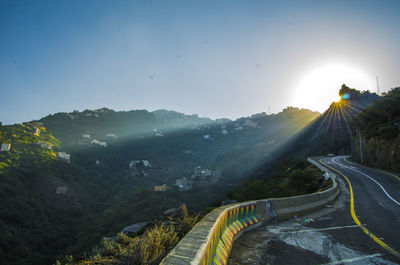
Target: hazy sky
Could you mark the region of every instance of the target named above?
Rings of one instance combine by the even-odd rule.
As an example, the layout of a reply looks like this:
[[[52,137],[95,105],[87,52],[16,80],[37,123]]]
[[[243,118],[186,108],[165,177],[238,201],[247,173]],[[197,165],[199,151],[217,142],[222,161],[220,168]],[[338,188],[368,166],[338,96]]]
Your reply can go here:
[[[344,83],[357,89],[375,91],[377,75],[383,91],[400,84],[400,1],[331,1],[327,0],[315,1],[173,1],[169,0],[151,1],[88,1],[36,0],[32,1],[0,0],[0,121],[6,124],[37,119],[51,113],[107,107],[117,110],[143,109],[154,110],[162,108],[214,118],[224,117],[235,118],[265,111],[278,112],[289,105],[323,112],[336,97],[340,85]]]

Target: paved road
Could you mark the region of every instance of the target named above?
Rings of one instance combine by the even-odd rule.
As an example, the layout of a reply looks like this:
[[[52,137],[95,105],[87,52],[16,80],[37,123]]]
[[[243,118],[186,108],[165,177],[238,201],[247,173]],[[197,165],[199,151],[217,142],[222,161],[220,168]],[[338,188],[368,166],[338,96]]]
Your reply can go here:
[[[238,264],[259,265],[264,264],[358,264],[362,265],[369,264],[400,264],[400,259],[381,246],[377,241],[398,252],[400,251],[400,207],[397,203],[400,199],[400,178],[381,171],[349,163],[341,157],[322,158],[322,162],[338,175],[339,187],[342,193],[335,202],[318,211],[283,222],[265,226],[243,234],[234,244],[229,261],[230,265]],[[352,208],[355,216],[364,230],[359,227],[351,214]],[[364,232],[367,231],[376,236],[375,241]],[[347,178],[350,182],[352,189],[351,193]],[[353,208],[351,198],[353,193]],[[312,158],[317,161],[321,158]]]
[[[398,176],[379,170],[362,166],[348,161],[343,155],[338,157],[321,159],[320,162],[334,169],[339,176],[344,178],[351,183],[354,201],[354,214],[353,219],[358,219],[362,225],[360,225],[368,230],[372,240],[400,258],[400,179]]]

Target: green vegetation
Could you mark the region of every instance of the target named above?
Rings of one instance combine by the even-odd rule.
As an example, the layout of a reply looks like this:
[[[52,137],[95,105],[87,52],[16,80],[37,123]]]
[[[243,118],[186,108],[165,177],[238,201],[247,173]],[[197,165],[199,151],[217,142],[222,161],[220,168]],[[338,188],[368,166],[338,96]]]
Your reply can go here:
[[[158,264],[162,259],[178,242],[200,219],[200,215],[194,215],[190,216],[184,216],[176,218],[170,218],[168,224],[161,222],[155,222],[153,226],[145,231],[140,235],[135,235],[131,236],[119,232],[115,239],[109,238],[103,238],[102,242],[92,250],[90,257],[74,261],[73,256],[67,256],[63,264],[124,264],[141,265]],[[57,262],[57,265],[61,264],[61,262]]]
[[[0,254],[5,264],[51,264],[70,254],[78,260],[83,258],[101,238],[117,234],[125,226],[144,221],[163,220],[165,210],[178,207],[184,201],[191,212],[200,210],[214,202],[225,199],[225,194],[246,175],[263,162],[270,152],[277,149],[319,114],[310,111],[289,108],[276,115],[260,114],[234,121],[224,120],[214,120],[165,111],[152,112],[142,111],[117,112],[104,108],[99,110],[50,115],[35,123],[0,127],[1,141],[11,143],[11,151],[0,153],[0,197],[2,204],[0,211],[0,223],[2,230],[0,237]],[[180,191],[174,185],[176,179],[184,177],[190,178],[197,166],[221,172],[221,178],[217,183],[205,186],[195,183],[190,191]],[[140,175],[129,167],[129,162],[136,159],[150,161],[152,168],[141,168]],[[174,224],[174,231],[180,238],[193,224],[179,225]],[[57,157],[56,151],[71,154],[71,164]],[[165,184],[172,188],[165,192],[154,192],[154,186]],[[33,133],[33,126],[43,127],[38,136]],[[107,143],[107,147],[92,143],[94,139]],[[210,135],[210,139],[205,139],[203,135]]]
[[[332,184],[331,181],[325,181],[321,171],[317,168],[313,166],[308,162],[304,160],[295,160],[293,161],[287,161],[277,165],[261,179],[253,181],[249,180],[228,195],[232,199],[240,201],[244,201],[269,198],[275,198],[293,196],[308,194],[328,188]]]
[[[370,107],[365,109],[353,119],[352,124],[353,132],[357,133],[360,129],[362,137],[364,161],[367,165],[399,172],[400,170],[400,155],[398,151],[400,148],[400,87],[396,87],[385,94]],[[354,135],[355,140],[355,152],[353,155],[353,159],[360,161],[359,135],[358,134]]]

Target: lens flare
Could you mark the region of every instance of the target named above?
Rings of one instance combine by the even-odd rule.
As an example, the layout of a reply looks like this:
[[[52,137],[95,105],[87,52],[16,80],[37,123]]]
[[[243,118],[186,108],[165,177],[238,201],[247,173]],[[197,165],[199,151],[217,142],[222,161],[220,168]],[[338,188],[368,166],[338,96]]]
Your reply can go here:
[[[347,94],[343,94],[341,97],[341,99],[346,100],[350,99],[350,94],[346,93]]]

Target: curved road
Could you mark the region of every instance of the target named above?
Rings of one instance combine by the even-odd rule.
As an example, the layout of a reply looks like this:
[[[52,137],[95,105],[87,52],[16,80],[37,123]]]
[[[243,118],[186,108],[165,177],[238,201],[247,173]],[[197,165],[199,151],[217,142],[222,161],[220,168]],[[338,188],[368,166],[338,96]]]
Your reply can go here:
[[[340,177],[346,178],[346,182],[350,182],[351,188],[353,195],[353,201],[351,201],[354,205],[350,210],[354,221],[379,245],[383,247],[394,255],[400,258],[400,178],[396,175],[379,170],[362,166],[354,163],[347,160],[345,156],[339,156],[332,158],[324,158],[320,160],[321,164],[328,167]],[[360,223],[357,223],[357,218]]]
[[[267,264],[276,265],[284,264],[289,265],[307,264],[308,265],[333,264],[355,265],[400,264],[400,176],[391,173],[367,167],[351,162],[344,155],[335,157],[313,157],[313,159],[336,174],[341,194],[334,202],[317,211],[282,222],[261,227],[243,234],[233,245],[229,261],[229,265],[263,265]]]

